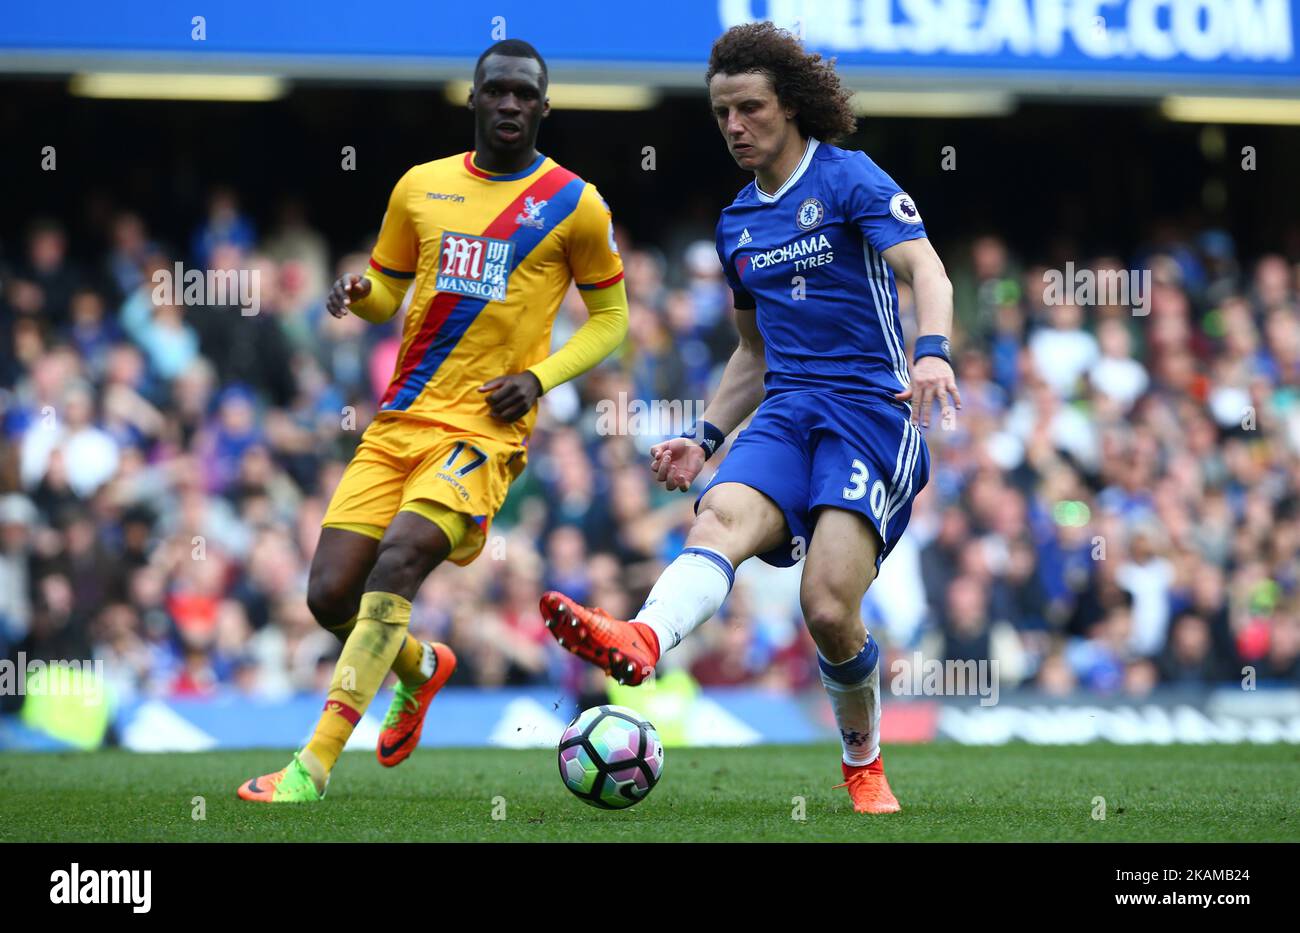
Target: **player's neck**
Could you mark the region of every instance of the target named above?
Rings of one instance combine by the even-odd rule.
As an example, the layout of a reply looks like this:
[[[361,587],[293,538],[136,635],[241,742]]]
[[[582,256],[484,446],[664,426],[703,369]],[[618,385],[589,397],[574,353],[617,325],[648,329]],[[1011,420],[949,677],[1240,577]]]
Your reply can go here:
[[[534,146],[521,153],[499,153],[485,147],[479,146],[473,153],[473,163],[475,167],[483,171],[495,174],[511,174],[519,172],[525,169],[538,159],[539,153]]]
[[[756,183],[763,193],[769,195],[775,194],[794,172],[802,158],[809,141],[796,133],[770,165],[756,172]]]

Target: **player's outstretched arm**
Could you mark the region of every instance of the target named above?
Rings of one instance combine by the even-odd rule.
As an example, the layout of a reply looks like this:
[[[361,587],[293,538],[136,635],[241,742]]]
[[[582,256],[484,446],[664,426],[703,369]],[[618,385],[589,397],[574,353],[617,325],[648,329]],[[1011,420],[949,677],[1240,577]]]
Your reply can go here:
[[[950,337],[953,317],[952,287],[942,262],[926,237],[901,242],[885,250],[882,255],[899,280],[908,283],[913,290],[918,324],[918,335]],[[911,385],[894,397],[913,403],[912,422],[928,428],[932,403],[939,401],[944,419],[950,418],[950,404],[959,410],[962,404],[953,369],[947,361],[937,356],[924,356],[915,362],[912,369]]]
[[[763,340],[756,323],[756,313],[754,308],[736,308],[736,315],[739,343],[725,367],[718,389],[700,419],[718,427],[724,436],[729,435],[755,410],[763,398],[766,364]],[[703,446],[688,438],[677,438],[655,445],[651,450],[651,469],[668,490],[687,490],[702,468],[706,458]]]

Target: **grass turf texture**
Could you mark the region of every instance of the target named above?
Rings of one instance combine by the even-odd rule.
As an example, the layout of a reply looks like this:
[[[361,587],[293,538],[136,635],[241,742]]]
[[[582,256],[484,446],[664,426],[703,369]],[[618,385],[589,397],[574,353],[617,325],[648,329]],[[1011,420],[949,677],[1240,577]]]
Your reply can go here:
[[[112,751],[83,754],[0,754],[0,841],[1150,841],[1300,841],[1300,748],[1293,746],[1196,746],[968,747],[944,744],[887,748],[886,765],[903,813],[871,817],[854,814],[845,790],[831,788],[839,779],[837,747],[801,746],[730,749],[668,749],[664,777],[646,800],[627,811],[596,811],[562,787],[553,750],[444,749],[420,751],[397,769],[382,769],[371,754],[347,753],[336,770],[327,799],[319,804],[270,806],[239,801],[234,790],[244,780],[285,763],[289,752],[252,751],[157,755]],[[806,821],[792,820],[795,796],[806,797]],[[194,796],[206,798],[206,820],[193,820]],[[1106,798],[1106,820],[1092,819],[1096,796]],[[492,819],[497,796],[505,798],[505,820]]]

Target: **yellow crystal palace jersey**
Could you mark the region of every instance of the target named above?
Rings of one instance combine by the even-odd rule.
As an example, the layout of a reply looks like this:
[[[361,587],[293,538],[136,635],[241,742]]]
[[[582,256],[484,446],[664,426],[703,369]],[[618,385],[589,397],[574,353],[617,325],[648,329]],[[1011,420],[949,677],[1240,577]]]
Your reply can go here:
[[[380,403],[379,418],[398,413],[510,440],[519,440],[531,431],[536,411],[510,425],[492,419],[481,385],[498,376],[519,373],[549,356],[554,316],[572,280],[581,288],[600,288],[619,282],[624,272],[613,238],[610,211],[595,187],[541,154],[530,167],[513,174],[489,174],[474,166],[471,152],[414,166],[395,185],[370,264],[385,275],[415,279],[394,376]]]

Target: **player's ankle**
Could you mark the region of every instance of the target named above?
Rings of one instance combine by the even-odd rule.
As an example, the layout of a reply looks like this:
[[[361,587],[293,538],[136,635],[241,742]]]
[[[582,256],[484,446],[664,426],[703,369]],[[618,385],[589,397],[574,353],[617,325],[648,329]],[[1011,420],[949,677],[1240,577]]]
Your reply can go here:
[[[842,758],[842,766],[845,771],[860,771],[865,770],[878,773],[883,773],[883,754],[877,754],[871,761],[864,763],[851,762]]]
[[[651,626],[645,623],[635,620],[630,623],[642,638],[646,641],[655,662],[656,664],[661,656],[661,648],[659,636]]]
[[[398,675],[398,679],[407,690],[414,691],[426,684],[432,675],[424,673],[423,671],[413,672],[402,675]]]
[[[428,642],[421,642],[423,650],[420,667],[420,672],[422,676],[422,682],[426,681],[436,673],[438,666],[438,655],[432,643]]]
[[[398,674],[398,678],[408,690],[415,690],[424,685],[436,673],[438,665],[437,654],[431,643],[421,641],[420,645],[422,650],[421,659],[415,670]]]
[[[322,794],[328,781],[329,771],[314,753],[309,748],[305,748],[298,754],[298,759],[307,771],[315,786],[318,794]]]

